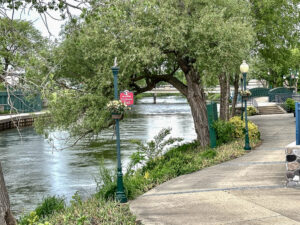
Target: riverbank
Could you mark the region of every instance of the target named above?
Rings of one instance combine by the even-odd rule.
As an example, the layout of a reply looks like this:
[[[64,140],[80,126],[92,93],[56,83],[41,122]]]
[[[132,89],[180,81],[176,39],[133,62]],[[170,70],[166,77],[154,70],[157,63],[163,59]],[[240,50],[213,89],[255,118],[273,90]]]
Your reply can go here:
[[[9,115],[0,115],[0,131],[11,129],[15,128],[20,127],[32,126],[34,122],[34,119],[37,117],[45,114],[45,112],[35,112],[31,113],[24,113]]]
[[[171,179],[182,175],[191,173],[216,164],[233,159],[245,154],[243,147],[244,141],[240,139],[227,144],[222,145],[214,149],[200,147],[194,142],[174,147],[162,156],[146,164],[141,168],[132,173],[124,174],[124,184],[126,188],[126,193],[129,199],[133,199],[160,184]],[[83,222],[94,224],[136,224],[138,223],[130,212],[127,204],[118,204],[111,200],[115,191],[115,180],[107,173],[106,178],[105,185],[100,192],[88,200],[84,202],[80,200],[73,201],[70,207],[64,209],[42,219],[38,222],[48,222],[53,225],[68,224],[78,224],[79,220]],[[250,142],[253,148],[260,142],[257,140]],[[23,225],[27,223],[19,223]]]

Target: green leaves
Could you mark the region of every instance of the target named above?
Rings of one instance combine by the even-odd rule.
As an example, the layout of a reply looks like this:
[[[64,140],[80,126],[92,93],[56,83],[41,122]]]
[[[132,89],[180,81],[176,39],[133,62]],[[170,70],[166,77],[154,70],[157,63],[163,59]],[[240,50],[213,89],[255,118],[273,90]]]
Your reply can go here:
[[[298,46],[299,46],[299,22],[300,24],[299,15],[299,0],[294,1],[292,0],[251,0],[251,9],[254,20],[253,25],[256,35],[255,51],[258,58],[260,59],[253,59],[257,62],[262,64],[256,66],[255,76],[258,78],[264,78],[272,82],[273,84],[281,86],[282,84],[282,75],[287,73],[289,68],[292,66],[292,55],[290,50]],[[270,75],[266,76],[269,70]],[[261,69],[258,67],[264,67]]]
[[[215,82],[215,76],[221,72],[235,70],[243,59],[248,55],[253,38],[248,1],[230,0],[220,0],[216,1],[202,0],[184,0],[175,3],[171,0],[160,1],[156,0],[139,1],[105,0],[101,6],[95,4],[93,11],[85,11],[84,22],[69,23],[66,27],[64,33],[65,40],[55,49],[53,59],[55,67],[54,76],[51,94],[60,88],[73,89],[83,82],[84,88],[74,91],[74,96],[58,95],[56,103],[52,102],[49,110],[53,110],[52,115],[57,118],[53,122],[56,126],[70,129],[84,127],[83,131],[89,127],[96,132],[105,120],[99,117],[105,116],[105,110],[100,110],[113,96],[112,74],[110,69],[113,64],[114,58],[118,56],[118,64],[120,68],[119,79],[119,90],[132,89],[138,93],[152,88],[161,81],[168,82],[172,79],[180,87],[182,92],[187,93],[185,83],[185,73],[191,69],[195,72],[195,80],[199,80],[201,89],[203,79]],[[57,109],[58,107],[66,108],[65,112]],[[96,113],[100,113],[96,120]],[[70,109],[74,110],[72,115]],[[201,80],[196,76],[201,76]],[[93,124],[93,119],[97,125]],[[99,105],[95,106],[96,101]]]

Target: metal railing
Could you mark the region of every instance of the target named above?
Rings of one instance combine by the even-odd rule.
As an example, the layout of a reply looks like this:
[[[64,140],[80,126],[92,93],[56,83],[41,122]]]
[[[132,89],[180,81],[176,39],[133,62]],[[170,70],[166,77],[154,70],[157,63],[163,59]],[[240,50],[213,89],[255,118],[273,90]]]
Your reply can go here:
[[[294,94],[293,93],[292,98],[295,102],[300,102],[300,95],[298,94]]]
[[[285,102],[288,98],[292,98],[293,96],[293,94],[291,93],[279,93],[275,95],[275,102],[280,104]]]

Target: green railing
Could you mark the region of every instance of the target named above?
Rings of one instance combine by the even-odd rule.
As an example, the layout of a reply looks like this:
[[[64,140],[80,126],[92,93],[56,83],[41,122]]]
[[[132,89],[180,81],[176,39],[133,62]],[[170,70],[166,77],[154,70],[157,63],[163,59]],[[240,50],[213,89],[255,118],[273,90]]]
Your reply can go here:
[[[24,113],[41,111],[43,103],[39,95],[35,95],[31,94],[30,95],[26,95],[19,91],[12,92],[8,93],[4,91],[3,91],[1,92],[0,93],[0,105],[4,106],[4,111],[8,111],[12,110],[17,112],[20,113]]]
[[[256,97],[260,97],[269,96],[269,90],[271,89],[267,88],[264,88],[260,87],[262,88],[253,88],[248,90],[251,92],[251,97],[255,98]]]
[[[282,87],[278,87],[278,88],[271,89],[269,92],[269,102],[275,102],[275,96],[278,95],[283,95],[290,94],[292,97],[293,89],[290,89]]]

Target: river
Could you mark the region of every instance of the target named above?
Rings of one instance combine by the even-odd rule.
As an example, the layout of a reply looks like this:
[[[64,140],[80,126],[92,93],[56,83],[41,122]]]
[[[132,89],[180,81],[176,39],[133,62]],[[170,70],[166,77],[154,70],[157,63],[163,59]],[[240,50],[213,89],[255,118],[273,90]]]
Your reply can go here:
[[[59,139],[65,134],[62,132],[55,132],[50,136],[58,138],[54,142],[57,149],[53,148],[52,144],[42,136],[35,133],[34,128],[21,128],[22,139],[16,129],[8,130],[1,132],[0,139],[0,157],[13,211],[16,215],[33,210],[44,197],[53,195],[66,197],[67,202],[77,190],[81,196],[88,196],[96,191],[96,184],[95,180],[98,176],[99,165],[99,161],[103,158],[106,167],[113,169],[116,167],[116,155],[115,144],[109,143],[97,148],[90,148],[79,146],[62,150],[56,150],[65,147],[64,141]],[[172,127],[172,137],[182,137],[186,141],[190,141],[196,138],[193,122],[191,115],[190,108],[184,98],[175,96],[161,97],[157,99],[157,104],[152,104],[153,98],[143,98],[132,109],[134,114],[120,122],[121,144],[121,152],[123,169],[128,164],[130,155],[136,150],[136,146],[129,141],[136,138],[145,141],[152,139],[162,128]],[[100,137],[106,140],[114,140],[112,129],[107,129],[101,133]]]

